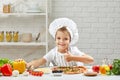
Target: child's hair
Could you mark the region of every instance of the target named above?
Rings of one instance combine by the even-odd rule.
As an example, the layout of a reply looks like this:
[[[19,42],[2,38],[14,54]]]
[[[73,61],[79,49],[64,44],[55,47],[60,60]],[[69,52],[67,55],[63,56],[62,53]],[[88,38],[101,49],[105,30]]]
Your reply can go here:
[[[58,31],[67,32],[68,33],[70,37],[70,41],[71,41],[71,37],[70,33],[67,29],[66,26],[64,26],[60,28],[56,31]],[[58,32],[56,32],[56,33],[57,33]],[[56,35],[55,36],[56,38]]]

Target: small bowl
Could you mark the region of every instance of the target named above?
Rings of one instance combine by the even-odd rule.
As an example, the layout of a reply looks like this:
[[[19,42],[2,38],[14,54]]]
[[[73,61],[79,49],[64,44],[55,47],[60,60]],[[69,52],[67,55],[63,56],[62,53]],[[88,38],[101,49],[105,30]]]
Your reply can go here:
[[[53,76],[62,76],[63,72],[62,70],[53,70],[52,72]]]

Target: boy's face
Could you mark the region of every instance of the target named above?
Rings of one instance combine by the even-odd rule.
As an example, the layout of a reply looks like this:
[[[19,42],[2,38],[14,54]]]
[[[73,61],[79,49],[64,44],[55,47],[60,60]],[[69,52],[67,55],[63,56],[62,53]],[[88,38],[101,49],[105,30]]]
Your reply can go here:
[[[64,31],[65,32],[59,31],[57,31],[55,41],[58,48],[58,51],[62,52],[66,52],[64,51],[68,50],[68,48],[70,41],[70,37],[69,33]]]

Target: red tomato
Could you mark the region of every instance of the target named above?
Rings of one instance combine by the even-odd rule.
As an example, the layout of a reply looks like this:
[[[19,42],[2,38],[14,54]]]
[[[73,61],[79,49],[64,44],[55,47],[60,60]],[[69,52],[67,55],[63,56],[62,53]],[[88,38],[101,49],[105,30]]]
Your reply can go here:
[[[41,72],[40,70],[39,75],[42,76],[43,74],[42,70]]]
[[[112,69],[112,65],[108,65],[110,69],[111,71]]]
[[[0,73],[1,71],[1,66],[0,68]]]
[[[41,71],[31,71],[31,73],[30,74],[34,76],[42,76],[43,74],[43,72]]]
[[[100,66],[98,65],[94,65],[93,67],[92,65],[92,70],[95,72],[99,73],[99,70]]]

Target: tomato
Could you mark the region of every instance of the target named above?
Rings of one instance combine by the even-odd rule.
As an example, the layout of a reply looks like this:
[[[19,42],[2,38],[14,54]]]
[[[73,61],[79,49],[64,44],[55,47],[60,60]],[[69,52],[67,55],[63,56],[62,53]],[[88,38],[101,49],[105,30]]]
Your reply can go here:
[[[0,73],[1,71],[1,66],[0,68]]]
[[[29,73],[34,76],[42,76],[43,74],[43,72],[41,71],[30,71]]]
[[[110,69],[111,71],[112,69],[112,65],[108,65]]]
[[[100,66],[98,65],[94,65],[93,67],[92,65],[92,70],[95,72],[99,73],[99,70]]]
[[[39,75],[42,76],[43,74],[43,72],[41,71],[39,71]]]

